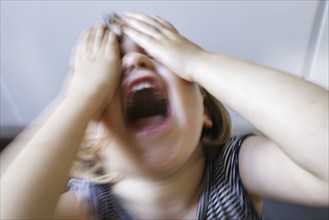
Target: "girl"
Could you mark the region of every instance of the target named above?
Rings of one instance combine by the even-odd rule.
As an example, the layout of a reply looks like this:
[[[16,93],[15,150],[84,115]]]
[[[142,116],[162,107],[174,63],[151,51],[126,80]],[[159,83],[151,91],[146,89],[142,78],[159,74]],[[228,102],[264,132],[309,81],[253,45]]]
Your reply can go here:
[[[262,199],[269,198],[308,205],[328,206],[328,94],[326,90],[284,73],[221,55],[209,53],[180,35],[174,27],[162,18],[135,13],[126,13],[118,21],[122,26],[123,34],[119,41],[112,28],[107,29],[104,24],[87,30],[78,42],[71,63],[73,75],[67,90],[58,100],[57,106],[47,121],[39,127],[26,130],[6,152],[2,154],[1,217],[5,219],[22,218],[111,219],[261,219]],[[230,124],[226,111],[211,95],[240,113],[267,137],[249,135],[230,137]],[[108,135],[107,142],[89,145],[82,141],[90,120],[101,124]],[[78,157],[73,166],[73,178],[69,182],[69,191],[61,195],[65,187],[71,166],[79,150]]]

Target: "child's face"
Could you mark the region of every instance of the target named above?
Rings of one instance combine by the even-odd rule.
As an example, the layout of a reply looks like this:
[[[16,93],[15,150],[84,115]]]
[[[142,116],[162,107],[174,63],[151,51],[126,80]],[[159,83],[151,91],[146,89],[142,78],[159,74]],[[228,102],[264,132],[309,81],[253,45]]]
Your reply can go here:
[[[113,169],[126,167],[126,172],[146,171],[159,174],[171,172],[179,167],[190,158],[192,154],[197,148],[203,125],[203,99],[200,91],[198,85],[186,81],[180,78],[167,68],[151,58],[139,47],[127,37],[123,37],[121,43],[122,65],[122,79],[121,84],[111,104],[104,115],[104,122],[110,131],[111,137],[111,144],[108,149],[110,167]]]

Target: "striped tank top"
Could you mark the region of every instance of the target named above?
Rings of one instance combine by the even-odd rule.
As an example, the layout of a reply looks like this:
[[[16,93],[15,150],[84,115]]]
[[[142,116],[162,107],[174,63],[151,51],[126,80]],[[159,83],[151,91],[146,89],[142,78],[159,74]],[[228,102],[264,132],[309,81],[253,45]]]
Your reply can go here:
[[[248,135],[237,136],[232,137],[218,154],[211,160],[207,160],[204,175],[203,189],[199,203],[196,218],[197,220],[230,219],[235,219],[251,220],[263,219],[257,213],[251,202],[248,198],[247,194],[242,184],[239,174],[238,159],[239,151],[243,141]],[[121,204],[118,198],[111,192],[111,188],[109,184],[97,184],[82,180],[72,179],[68,183],[69,190],[74,191],[79,199],[83,201],[91,207],[93,213],[96,213],[97,219],[104,220],[116,219],[129,220],[135,219]]]

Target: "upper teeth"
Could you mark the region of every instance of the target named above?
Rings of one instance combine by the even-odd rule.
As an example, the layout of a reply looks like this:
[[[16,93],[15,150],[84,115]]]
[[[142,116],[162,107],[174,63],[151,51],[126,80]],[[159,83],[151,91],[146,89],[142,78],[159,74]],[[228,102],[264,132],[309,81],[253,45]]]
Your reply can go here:
[[[138,91],[149,88],[153,88],[154,86],[152,83],[148,82],[142,82],[138,83],[134,85],[133,86],[131,90],[132,91]]]

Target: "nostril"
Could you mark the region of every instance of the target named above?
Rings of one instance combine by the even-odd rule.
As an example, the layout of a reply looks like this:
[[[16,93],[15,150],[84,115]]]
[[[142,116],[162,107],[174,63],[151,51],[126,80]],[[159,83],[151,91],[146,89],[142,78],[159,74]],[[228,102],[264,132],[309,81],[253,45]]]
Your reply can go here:
[[[139,67],[146,68],[147,66],[145,62],[140,62]]]

